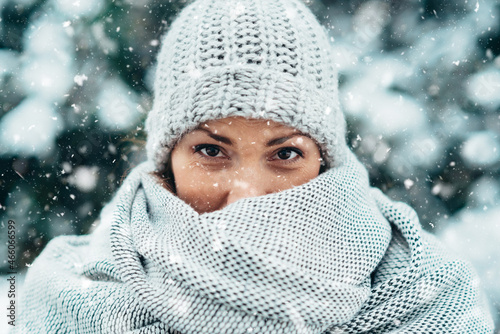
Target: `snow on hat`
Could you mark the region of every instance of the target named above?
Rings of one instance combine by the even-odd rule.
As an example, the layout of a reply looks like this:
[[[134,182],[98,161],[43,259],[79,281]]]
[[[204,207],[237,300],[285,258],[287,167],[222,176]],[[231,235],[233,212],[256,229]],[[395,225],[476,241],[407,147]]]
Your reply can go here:
[[[197,0],[185,8],[174,22],[163,40],[157,63],[153,107],[146,122],[148,158],[159,168],[165,163],[167,155],[182,136],[204,122],[234,116],[271,120],[294,128],[311,136],[321,147],[327,166],[339,165],[343,161],[347,147],[345,140],[345,120],[339,105],[337,71],[330,55],[331,50],[326,31],[301,1],[297,0]]]

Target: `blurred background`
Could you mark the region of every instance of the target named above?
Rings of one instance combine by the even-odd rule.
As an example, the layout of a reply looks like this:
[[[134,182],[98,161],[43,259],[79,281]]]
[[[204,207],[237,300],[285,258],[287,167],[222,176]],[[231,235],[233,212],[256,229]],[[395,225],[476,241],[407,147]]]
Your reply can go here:
[[[453,250],[473,263],[482,280],[500,329],[500,61],[500,6],[496,0],[394,0],[348,1],[304,0],[329,32],[340,74],[340,93],[349,126],[348,142],[369,171],[373,185],[379,187],[392,198],[406,202],[416,209],[424,229],[434,233]],[[151,106],[155,59],[162,36],[187,1],[128,0],[0,0],[0,255],[0,274],[7,274],[7,220],[15,221],[17,232],[16,265],[22,289],[22,275],[51,238],[64,234],[86,234],[95,226],[100,211],[120,184],[125,173],[144,159],[144,121]],[[0,301],[7,303],[3,277]]]

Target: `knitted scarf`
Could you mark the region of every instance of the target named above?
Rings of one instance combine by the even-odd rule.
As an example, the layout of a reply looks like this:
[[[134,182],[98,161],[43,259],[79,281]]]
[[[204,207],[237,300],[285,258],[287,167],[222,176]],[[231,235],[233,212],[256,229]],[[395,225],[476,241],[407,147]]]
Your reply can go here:
[[[305,184],[277,193],[237,201],[220,210],[199,215],[187,204],[161,186],[150,172],[153,168],[152,163],[143,163],[131,172],[112,201],[103,211],[99,225],[91,234],[84,236],[63,236],[53,239],[27,273],[17,332],[26,333],[390,333],[492,333],[492,323],[474,273],[466,263],[451,258],[432,236],[421,229],[414,211],[404,204],[391,201],[378,190],[370,188],[366,171],[351,153],[345,163],[329,170]]]

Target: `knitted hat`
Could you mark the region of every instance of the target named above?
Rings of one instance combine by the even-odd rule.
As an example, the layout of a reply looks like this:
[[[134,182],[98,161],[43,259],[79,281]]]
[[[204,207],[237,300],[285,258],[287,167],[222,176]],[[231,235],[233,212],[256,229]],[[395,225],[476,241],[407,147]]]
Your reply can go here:
[[[203,122],[234,116],[271,120],[294,128],[309,135],[319,143],[328,166],[338,165],[343,161],[347,147],[345,143],[345,120],[339,106],[337,73],[330,55],[331,47],[325,30],[300,0],[197,0],[185,8],[173,23],[162,44],[156,71],[154,104],[146,122],[148,158],[154,161],[157,168],[164,164],[167,155],[180,138]]]

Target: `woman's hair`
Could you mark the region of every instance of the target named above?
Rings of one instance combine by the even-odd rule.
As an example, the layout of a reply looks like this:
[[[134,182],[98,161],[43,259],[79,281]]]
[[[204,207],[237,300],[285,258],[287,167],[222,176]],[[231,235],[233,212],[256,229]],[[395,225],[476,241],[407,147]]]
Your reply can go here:
[[[170,151],[166,157],[166,160],[164,164],[162,164],[160,168],[153,172],[152,173],[160,182],[164,188],[165,188],[174,194],[176,194],[175,180],[174,178],[172,166],[171,152]]]

